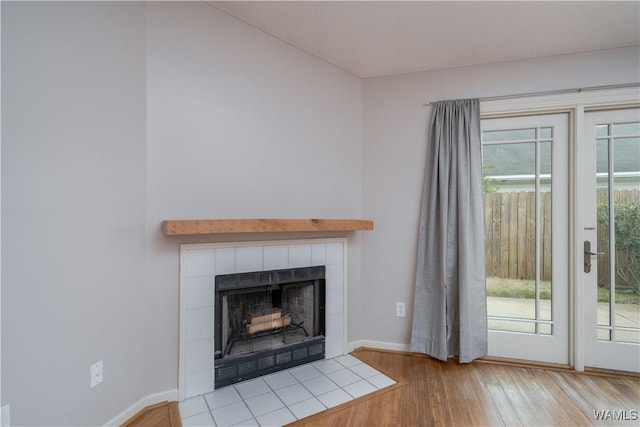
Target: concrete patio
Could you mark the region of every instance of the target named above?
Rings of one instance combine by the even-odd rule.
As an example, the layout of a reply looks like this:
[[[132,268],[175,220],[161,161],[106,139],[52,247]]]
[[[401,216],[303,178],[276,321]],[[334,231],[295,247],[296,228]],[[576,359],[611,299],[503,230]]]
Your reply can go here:
[[[533,319],[535,314],[535,299],[519,298],[487,297],[488,316]],[[633,304],[615,304],[615,322],[616,326],[639,328],[640,324],[640,306]],[[529,323],[497,320],[490,320],[490,328],[520,332],[533,332],[533,324]],[[636,331],[616,331],[616,341],[633,342],[640,343],[640,330]],[[607,324],[609,316],[609,303],[598,303],[598,318],[599,324]],[[550,300],[540,300],[540,319],[551,320],[551,305]],[[541,332],[550,332],[548,325],[541,325]],[[599,334],[606,334],[606,330],[601,330]],[[605,338],[605,335],[600,335],[600,338]]]

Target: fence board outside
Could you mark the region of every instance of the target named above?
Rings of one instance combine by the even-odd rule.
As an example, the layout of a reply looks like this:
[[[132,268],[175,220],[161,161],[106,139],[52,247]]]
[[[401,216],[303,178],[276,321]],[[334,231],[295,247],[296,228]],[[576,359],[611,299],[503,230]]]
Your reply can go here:
[[[486,276],[531,280],[535,279],[535,247],[535,192],[506,192],[504,193],[485,193],[484,198],[485,232]],[[550,243],[544,244],[545,239],[550,241],[550,234],[551,220],[550,193],[541,193],[541,211],[542,215],[540,224],[543,237],[540,247],[541,255],[541,280],[551,280],[550,259],[545,261],[545,257],[550,257]]]
[[[502,193],[484,193],[484,200],[486,273],[488,277],[495,277],[530,280],[535,279],[535,231],[536,227],[535,216],[535,192],[504,192]],[[552,229],[551,218],[551,192],[541,192],[540,197],[540,211],[541,215],[539,225],[541,229],[540,256],[540,279],[544,281],[551,280],[551,233]],[[599,257],[598,270],[599,285],[604,285],[609,275],[607,239],[607,225],[598,222],[598,251],[607,254]],[[632,201],[640,204],[640,190],[619,190],[615,192],[614,199],[616,203]],[[597,205],[606,204],[607,191],[598,191]]]

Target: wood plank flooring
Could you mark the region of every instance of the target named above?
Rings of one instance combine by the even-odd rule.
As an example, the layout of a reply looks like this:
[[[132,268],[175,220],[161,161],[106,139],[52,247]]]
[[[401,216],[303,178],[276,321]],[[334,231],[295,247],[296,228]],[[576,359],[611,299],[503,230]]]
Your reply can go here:
[[[182,427],[178,406],[177,402],[162,402],[145,408],[122,425],[121,427]]]
[[[398,384],[291,424],[292,427],[320,426],[564,426],[640,426],[640,378],[612,374],[582,373],[551,367],[517,366],[503,362],[475,362],[471,364],[460,364],[456,361],[441,362],[424,356],[367,349],[360,349],[351,354],[396,380]],[[176,402],[151,406],[152,412],[138,415],[122,426],[176,427],[180,423]],[[608,411],[602,413],[606,419],[596,420],[593,410]]]
[[[351,354],[405,385],[384,393],[380,393],[367,400],[358,400],[290,424],[295,427],[310,426],[537,426],[545,425],[576,426],[599,425],[640,426],[640,379],[632,377],[587,374],[539,367],[523,367],[492,363],[460,364],[456,361],[442,362],[423,356],[362,349]],[[611,410],[602,414],[608,419],[596,420],[593,410]]]

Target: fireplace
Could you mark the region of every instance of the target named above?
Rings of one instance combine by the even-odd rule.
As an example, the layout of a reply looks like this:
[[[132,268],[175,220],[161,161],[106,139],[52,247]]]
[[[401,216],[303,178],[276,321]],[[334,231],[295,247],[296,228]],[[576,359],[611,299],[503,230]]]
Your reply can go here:
[[[229,340],[221,338],[222,331],[215,332],[216,317],[223,309],[222,300],[216,301],[216,278],[220,276],[235,277],[238,282],[257,273],[280,271],[293,271],[324,266],[324,279],[320,276],[308,277],[304,280],[324,280],[324,316],[317,315],[324,320],[324,358],[331,358],[345,354],[347,348],[346,335],[347,242],[347,238],[314,238],[308,239],[183,244],[180,248],[180,313],[179,396],[180,400],[211,392],[220,385],[215,385],[216,370],[235,358],[236,362],[247,355],[232,355],[231,359],[215,356],[216,351],[223,352],[221,343]],[[242,349],[242,343],[236,340],[231,351]],[[291,354],[292,360],[305,352],[301,350]],[[298,350],[295,346],[302,343],[289,343],[293,351]],[[314,335],[307,326],[306,319],[304,325],[309,335]],[[220,345],[216,348],[216,341],[220,334]],[[294,330],[286,333],[292,338]],[[244,364],[241,371],[246,376]],[[292,319],[295,324],[300,322]]]
[[[324,358],[325,354],[325,266],[304,267],[221,275],[215,276],[215,307],[220,307],[215,312],[214,336],[215,340],[215,352],[214,387],[216,388]]]

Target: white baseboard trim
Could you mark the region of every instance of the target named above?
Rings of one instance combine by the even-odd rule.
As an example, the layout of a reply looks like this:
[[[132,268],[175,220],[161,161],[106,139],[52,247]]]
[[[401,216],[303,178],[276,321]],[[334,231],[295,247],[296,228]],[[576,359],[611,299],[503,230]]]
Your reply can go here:
[[[121,413],[105,424],[105,427],[116,427],[121,425],[135,415],[141,410],[148,406],[167,401],[178,401],[178,389],[174,389],[145,396]]]
[[[384,350],[388,350],[404,352],[409,352],[410,348],[409,344],[403,344],[384,342],[368,340],[358,340],[347,344],[347,352],[349,353],[356,349],[361,347],[365,347]]]

